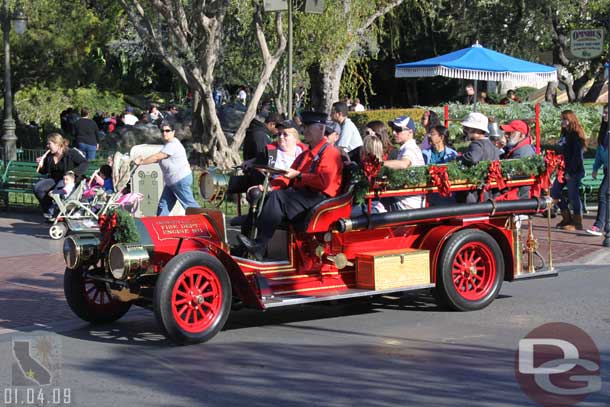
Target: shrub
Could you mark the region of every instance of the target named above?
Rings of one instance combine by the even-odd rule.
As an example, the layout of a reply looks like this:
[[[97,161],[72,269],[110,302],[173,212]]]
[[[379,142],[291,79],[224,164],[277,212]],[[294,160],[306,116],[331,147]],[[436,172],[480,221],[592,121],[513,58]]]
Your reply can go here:
[[[515,88],[515,92],[520,101],[527,101],[529,97],[532,93],[534,93],[539,89],[532,87],[520,87],[516,89]]]
[[[66,89],[61,88],[53,89],[35,86],[20,90],[15,94],[14,107],[20,122],[25,124],[17,127],[17,136],[20,142],[30,148],[35,147],[31,145],[36,137],[33,133],[32,126],[25,126],[33,122],[37,124],[40,129],[39,139],[60,127],[60,113],[69,107],[79,108],[88,107],[93,113],[97,111],[120,112],[125,108],[124,96],[119,93],[103,91],[98,90],[94,87],[88,88]]]
[[[350,112],[349,117],[362,132],[367,123],[377,120],[387,124],[387,122],[401,116],[408,116],[416,122],[417,126],[416,137],[420,137],[424,134],[422,126],[419,124],[426,108],[410,108],[408,109],[392,109],[370,110],[362,112]],[[393,132],[389,131],[389,135],[391,136]]]

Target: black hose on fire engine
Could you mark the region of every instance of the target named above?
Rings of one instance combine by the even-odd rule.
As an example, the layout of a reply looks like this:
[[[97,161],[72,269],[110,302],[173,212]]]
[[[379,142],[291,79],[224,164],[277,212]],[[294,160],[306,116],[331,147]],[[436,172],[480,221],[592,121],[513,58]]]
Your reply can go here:
[[[342,233],[353,230],[366,229],[412,223],[418,221],[425,219],[436,219],[439,221],[456,217],[477,215],[482,216],[490,216],[512,214],[521,214],[534,213],[546,209],[547,205],[546,199],[536,199],[499,201],[490,201],[472,204],[459,204],[448,206],[439,206],[382,213],[366,214],[353,218],[341,219],[337,222],[336,229]]]

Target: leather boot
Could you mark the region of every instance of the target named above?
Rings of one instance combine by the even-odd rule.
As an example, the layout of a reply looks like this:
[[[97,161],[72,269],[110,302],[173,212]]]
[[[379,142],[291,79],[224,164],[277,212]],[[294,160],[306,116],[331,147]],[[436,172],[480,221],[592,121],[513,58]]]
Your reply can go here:
[[[572,222],[569,224],[564,226],[562,230],[570,231],[583,230],[582,221],[582,215],[575,215],[572,218]]]
[[[556,227],[560,229],[565,227],[566,225],[570,225],[572,222],[572,217],[570,212],[569,209],[563,209],[561,212],[562,217],[562,221],[557,224]]]

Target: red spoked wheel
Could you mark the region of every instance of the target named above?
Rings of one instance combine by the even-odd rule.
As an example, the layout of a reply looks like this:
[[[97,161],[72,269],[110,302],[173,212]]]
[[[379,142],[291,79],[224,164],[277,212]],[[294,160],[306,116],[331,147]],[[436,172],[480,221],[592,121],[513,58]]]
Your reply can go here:
[[[461,247],[454,259],[452,269],[452,278],[454,287],[464,299],[471,301],[477,301],[483,299],[489,292],[493,286],[495,280],[496,270],[496,264],[494,255],[488,247],[479,242],[471,242]]]
[[[441,302],[456,310],[465,311],[481,309],[490,304],[495,298],[499,292],[504,278],[504,264],[502,252],[496,240],[487,233],[476,229],[466,229],[457,232],[450,237],[442,248],[437,269],[436,293]]]
[[[179,344],[195,343],[207,341],[222,329],[230,312],[231,300],[231,284],[227,273],[221,262],[209,254],[200,252],[187,252],[174,257],[166,266],[157,281],[153,302],[156,317],[170,339]]]
[[[109,323],[119,319],[130,309],[131,303],[119,301],[111,295],[110,291],[105,283],[82,276],[86,269],[72,269],[66,268],[64,276],[64,293],[69,306],[77,316],[86,321],[93,323]]]
[[[173,315],[178,325],[187,332],[197,333],[208,328],[215,318],[221,311],[223,293],[219,279],[213,271],[206,267],[200,266],[196,266],[188,269],[178,277],[173,289],[171,297]]]

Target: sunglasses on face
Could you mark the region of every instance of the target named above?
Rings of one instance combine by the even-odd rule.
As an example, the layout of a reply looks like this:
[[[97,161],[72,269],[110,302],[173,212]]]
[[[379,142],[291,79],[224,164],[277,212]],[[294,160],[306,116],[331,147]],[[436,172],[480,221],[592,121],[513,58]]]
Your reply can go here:
[[[169,133],[173,131],[172,129],[163,129],[162,132],[165,133]]]

